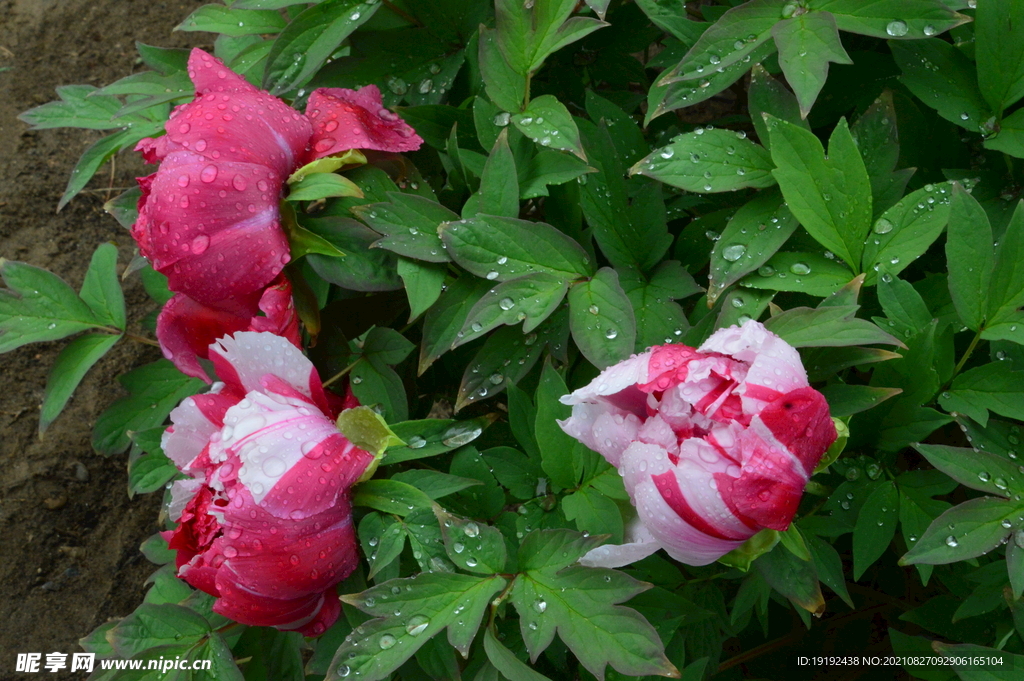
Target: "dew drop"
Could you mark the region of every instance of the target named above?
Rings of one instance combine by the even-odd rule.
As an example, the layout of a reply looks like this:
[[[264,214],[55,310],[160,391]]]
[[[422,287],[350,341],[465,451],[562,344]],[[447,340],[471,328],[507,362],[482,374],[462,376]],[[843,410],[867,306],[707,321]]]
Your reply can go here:
[[[896,37],[900,37],[905,36],[908,32],[908,26],[903,20],[893,20],[886,27],[886,33],[891,36]]]
[[[745,253],[747,247],[743,244],[732,244],[723,249],[722,254],[723,259],[730,262],[734,262],[740,259]]]

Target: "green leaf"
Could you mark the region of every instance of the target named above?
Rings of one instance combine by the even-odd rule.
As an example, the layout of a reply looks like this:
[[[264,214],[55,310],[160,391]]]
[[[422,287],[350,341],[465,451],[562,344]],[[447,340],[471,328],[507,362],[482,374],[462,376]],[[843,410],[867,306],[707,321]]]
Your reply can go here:
[[[829,403],[829,411],[832,416],[840,418],[871,409],[884,401],[901,393],[902,389],[898,388],[876,387],[857,385],[834,384],[822,388],[821,392]]]
[[[998,546],[1013,533],[1013,524],[1021,511],[1020,503],[993,497],[980,497],[963,503],[946,511],[934,520],[916,543],[899,561],[900,565],[922,564],[937,565],[967,560],[987,553]],[[1009,527],[1003,527],[1003,520],[1010,520]]]
[[[558,570],[552,567],[530,570],[516,578],[512,591],[512,602],[520,616],[521,632],[532,662],[549,646],[556,632],[585,668],[599,680],[603,681],[606,665],[610,665],[618,672],[629,675],[655,674],[671,676],[679,673],[664,655],[663,648],[654,628],[635,610],[616,604],[624,601],[647,589],[648,585],[618,571],[577,566]]]
[[[989,323],[998,323],[1011,316],[1024,302],[1024,203],[1019,203],[1001,239],[995,255],[995,261],[989,294],[988,319]]]
[[[912,446],[939,470],[963,485],[986,493],[1004,497],[1024,493],[1024,477],[1015,463],[1003,456],[985,451],[941,445],[918,444]]]
[[[372,248],[378,235],[369,228],[354,220],[336,217],[303,219],[302,226],[346,255],[337,257],[311,252],[306,255],[307,262],[320,277],[329,282],[350,290],[371,292],[396,290],[402,288],[402,283],[396,273],[396,261],[394,255],[386,251]]]
[[[670,145],[653,152],[630,169],[629,173],[647,176],[673,186],[695,192],[718,192],[733,191],[746,187],[766,187],[774,185],[772,157],[767,150],[747,139],[745,133],[722,129],[700,130],[678,136]]]
[[[488,282],[468,276],[462,276],[444,290],[435,304],[427,312],[424,319],[423,334],[418,365],[418,374],[422,375],[439,357],[449,350],[458,338],[458,334],[464,326],[467,316],[472,308],[488,289]]]
[[[953,184],[945,250],[947,262],[949,291],[960,320],[972,330],[978,331],[984,322],[988,308],[988,297],[995,265],[991,225],[986,213],[979,203],[958,184]]]
[[[525,199],[548,196],[548,186],[562,184],[578,178],[588,173],[592,173],[596,170],[575,156],[551,150],[541,150],[528,161],[519,171],[520,199]]]
[[[486,627],[484,634],[484,648],[488,659],[503,676],[510,681],[551,681],[547,677],[535,671],[520,659],[510,650],[500,643],[490,627]]]
[[[82,155],[72,171],[68,184],[58,203],[57,211],[60,211],[73,198],[81,192],[99,169],[116,154],[124,148],[133,146],[144,137],[159,135],[163,128],[163,123],[148,122],[146,123],[137,123],[131,127],[100,139],[90,146]]]
[[[589,552],[606,542],[606,537],[592,536],[566,529],[552,529],[550,530],[534,530],[525,536],[519,550],[519,562],[522,570],[527,571],[545,569],[558,570],[573,564]]]
[[[480,71],[487,95],[496,105],[505,111],[519,111],[523,106],[526,90],[526,80],[525,75],[515,70],[506,60],[498,46],[497,30],[482,27],[479,32],[479,53]]]
[[[408,404],[406,392],[401,377],[379,356],[369,356],[355,364],[350,374],[352,391],[361,403],[367,405],[378,405],[387,420],[395,422],[405,421],[408,417]]]
[[[310,176],[317,174],[331,174],[349,164],[366,164],[366,157],[359,150],[353,149],[340,154],[317,159],[303,165],[291,173],[286,181],[289,187],[301,183]],[[362,197],[361,189],[359,194],[352,195]]]
[[[1018,109],[1000,122],[998,133],[985,137],[983,144],[985,148],[995,150],[1019,158],[1024,157],[1024,111]]]
[[[469,198],[463,207],[462,214],[464,218],[471,218],[479,214],[495,215],[515,218],[519,216],[519,198],[520,194],[515,161],[508,143],[508,128],[501,131],[484,166],[479,191]]]
[[[355,197],[362,198],[363,194],[359,187],[350,180],[340,175],[329,173],[314,173],[291,185],[288,200],[293,201],[313,201],[333,197]]]
[[[542,147],[552,148],[571,152],[583,160],[587,160],[580,138],[580,133],[569,111],[554,95],[543,95],[532,100],[522,112],[511,117],[513,124],[524,134]]]
[[[483,484],[480,480],[423,469],[413,469],[394,474],[391,479],[401,482],[405,482],[419,489],[432,499],[438,499],[455,493],[470,487]]]
[[[637,0],[637,4],[652,22],[661,29],[669,33],[688,46],[692,46],[710,24],[690,19],[685,8],[670,0]]]
[[[707,78],[719,69],[726,69],[734,65],[743,65],[745,71],[748,57],[755,63],[760,60],[754,58],[757,48],[770,40],[772,27],[783,18],[780,5],[776,0],[754,0],[728,10],[719,20],[705,31],[678,65],[661,76],[657,85],[666,85],[678,80],[693,80]]]
[[[805,534],[805,540],[812,557],[819,579],[834,592],[838,595],[853,609],[854,605],[849,594],[843,572],[843,563],[838,553],[830,544],[811,534]]]
[[[287,24],[284,18],[279,12],[267,10],[241,10],[213,4],[203,6],[196,10],[177,26],[174,30],[211,32],[231,36],[239,36],[276,33],[281,32]]]
[[[169,603],[161,604],[143,603],[132,613],[120,621],[106,636],[119,657],[127,658],[157,646],[175,644],[186,646],[195,645],[211,633],[211,627],[205,618],[185,607]]]
[[[567,45],[608,24],[591,18],[570,16],[575,8],[575,3],[568,0],[549,0],[527,5],[516,0],[498,0],[495,4],[495,12],[499,46],[507,61],[518,73],[525,75],[537,71],[547,56]]]
[[[960,373],[953,381],[949,390],[941,394],[939,401],[945,411],[963,413],[976,421],[984,427],[987,423],[989,410],[998,414],[1019,420],[1024,419],[1024,371],[1011,371],[997,361]]]
[[[381,415],[368,407],[360,406],[343,410],[337,419],[337,427],[346,438],[357,447],[370,453],[374,456],[374,460],[360,479],[365,480],[371,476],[384,452],[390,447],[402,446],[407,444],[391,431]]]
[[[894,537],[899,515],[899,496],[895,483],[888,481],[877,483],[860,510],[853,534],[854,581],[859,580],[864,573],[886,550]]]
[[[755,289],[743,289],[737,288],[728,292],[721,300],[719,316],[713,321],[715,329],[741,324],[746,318],[759,319],[766,309],[775,293],[759,291]],[[704,334],[698,338],[685,337],[685,342],[696,346],[707,336],[709,329],[700,325],[692,327],[691,332],[698,332]]]
[[[379,203],[353,207],[353,213],[385,238],[375,242],[373,247],[386,249],[406,257],[433,262],[447,262],[449,258],[437,234],[439,226],[444,223],[458,220],[459,216],[436,202],[422,197],[398,192],[387,192],[390,203]]]
[[[409,301],[410,311],[409,322],[413,323],[417,319],[436,302],[443,290],[446,273],[446,268],[442,264],[425,263],[399,256],[397,263],[397,272],[403,282]]]
[[[440,524],[445,548],[449,557],[456,566],[467,571],[482,574],[495,574],[503,571],[507,559],[507,555],[504,537],[497,528],[487,525],[481,525],[472,520],[450,514],[436,505],[433,510]]]
[[[1011,0],[992,0],[981,3],[975,15],[975,57],[977,65],[978,87],[993,111],[998,115],[1024,96],[1024,6]]]
[[[857,120],[851,128],[851,132],[863,159],[871,182],[873,199],[873,211],[876,216],[891,207],[903,196],[907,183],[915,169],[906,169],[894,172],[895,168],[900,156],[900,148],[896,112],[891,91],[886,90],[877,98]]]
[[[99,320],[120,330],[125,330],[126,320],[124,299],[117,271],[117,247],[111,243],[100,244],[94,253],[84,279],[80,294],[81,299],[88,305]]]
[[[761,65],[753,66],[748,94],[748,104],[751,120],[760,142],[766,149],[770,148],[770,137],[764,115],[767,114],[793,124],[810,131],[810,126],[802,116],[799,103],[793,93],[767,72]]]
[[[418,508],[432,509],[432,499],[423,492],[409,484],[389,479],[374,479],[360,483],[353,488],[352,502],[354,506],[365,506],[385,513],[389,513],[404,517]]]
[[[840,30],[881,38],[896,38],[908,41],[936,35],[970,20],[967,16],[955,13],[941,0],[874,0],[868,3],[861,0],[812,0],[807,4],[811,9],[828,11],[834,15]]]
[[[884,312],[889,321],[889,328],[901,337],[907,339],[925,330],[932,321],[932,316],[921,296],[911,284],[898,278],[894,278],[886,274],[880,280],[878,286],[878,296]]]
[[[636,329],[631,302],[619,284],[617,272],[610,268],[601,268],[591,280],[575,284],[569,292],[570,327],[573,338],[583,355],[600,370],[627,358],[633,353]]]
[[[991,114],[978,86],[975,67],[960,50],[939,38],[890,43],[893,55],[903,74],[902,81],[912,93],[927,105],[935,109],[941,117],[972,132],[982,131]]]
[[[867,272],[866,283],[873,284],[880,269],[894,276],[902,271],[925,252],[943,231],[949,219],[952,190],[951,182],[934,185],[930,184],[906,196],[876,220],[864,246],[862,271]]]
[[[650,346],[677,340],[690,326],[682,309],[674,300],[698,293],[700,289],[677,261],[665,261],[651,273],[649,280],[636,272],[628,270],[620,272],[620,283],[632,306],[636,325],[636,339],[634,343],[634,352],[641,352]]]
[[[268,55],[263,80],[263,87],[273,95],[280,95],[301,85],[310,79],[350,34],[374,15],[380,4],[375,2],[368,4],[360,0],[326,0],[308,8],[291,20],[277,38]],[[265,33],[278,31],[259,31]]]
[[[19,119],[30,125],[34,129],[48,129],[60,127],[72,127],[99,130],[111,130],[125,127],[129,121],[113,120],[122,105],[118,98],[108,95],[94,96],[98,89],[90,85],[68,85],[55,88],[61,101],[50,102],[20,114]]]
[[[529,333],[552,314],[561,303],[569,286],[565,280],[546,272],[535,272],[518,278],[505,281],[490,289],[470,310],[453,348],[480,337],[501,324],[512,325],[523,322],[522,333]]]
[[[89,307],[66,282],[46,270],[22,263],[0,258],[0,272],[8,288],[0,290],[0,352],[7,352],[29,343],[56,340],[87,329],[102,326],[102,322]]]
[[[952,666],[962,681],[1012,681],[1024,666],[1024,656],[973,644],[948,644],[935,640],[932,648],[952,662]],[[986,657],[989,663],[983,662]]]
[[[486,397],[494,397],[509,385],[517,382],[530,371],[546,347],[564,347],[568,339],[569,330],[567,308],[562,308],[537,329],[536,333],[526,334],[519,328],[505,327],[489,335],[483,346],[467,365],[462,378],[455,408],[458,412],[463,407]]]
[[[97,420],[93,430],[92,446],[100,453],[106,455],[123,452],[130,443],[129,432],[137,432],[162,425],[170,412],[184,398],[195,394],[207,387],[203,381],[183,375],[170,361],[162,359],[155,362],[139,367],[119,376],[118,380],[130,394],[114,402]]]
[[[835,128],[829,142],[829,153],[826,159],[823,146],[812,133],[779,119],[769,118],[768,125],[772,148],[772,159],[778,167],[772,171],[793,214],[818,242],[839,256],[856,272],[860,262],[865,238],[870,228],[872,199],[870,182],[863,162],[844,119]]]
[[[64,348],[58,356],[51,371],[44,394],[39,421],[39,432],[41,435],[63,410],[75,390],[90,368],[101,358],[121,339],[121,335],[99,334],[86,334],[75,339]]]
[[[590,275],[593,270],[586,253],[578,243],[552,226],[543,223],[493,216],[480,216],[476,218],[443,224],[440,229],[441,238],[453,260],[473,274],[489,280],[507,281],[535,271],[548,272],[569,281]]]
[[[560,398],[569,392],[562,378],[552,366],[550,361],[545,361],[536,394],[536,402],[537,414],[534,429],[536,440],[540,450],[542,468],[554,484],[564,488],[574,488],[579,478],[574,455],[576,441],[557,425],[556,420],[569,418],[572,408],[561,403]]]
[[[180,48],[167,48],[149,45],[136,41],[135,46],[144,64],[150,68],[164,75],[169,75],[186,71],[189,54],[189,50]]]
[[[562,509],[567,520],[574,521],[577,528],[581,531],[596,535],[609,535],[613,543],[623,542],[624,526],[622,515],[615,501],[590,485],[585,485],[562,499]]]
[[[151,493],[161,489],[179,473],[177,466],[165,455],[160,451],[143,455],[130,460],[128,468],[128,484],[129,498],[138,493]]]
[[[366,578],[371,579],[384,569],[390,566],[395,559],[400,555],[404,547],[407,534],[404,524],[398,521],[391,515],[382,515],[375,512],[370,512],[365,515],[359,524],[358,533],[361,545],[368,560],[370,570]]]
[[[754,565],[765,580],[771,587],[786,597],[799,607],[813,614],[824,613],[825,603],[820,588],[813,561],[803,561],[786,550],[777,547],[755,560]]]
[[[250,627],[243,633],[241,638],[232,646],[231,653],[237,660],[250,659],[244,663],[245,681],[301,681],[305,678],[303,670],[303,636],[297,632],[284,632],[268,627]]]
[[[505,587],[507,580],[498,576],[481,577],[442,572],[420,573],[412,578],[392,580],[356,595],[343,596],[343,600],[376,618],[362,624],[360,633],[353,632],[338,649],[326,677],[330,681],[347,678],[351,675],[366,681],[385,679],[426,642],[447,627],[449,642],[465,656],[468,652],[491,598]]]
[[[902,345],[899,341],[868,321],[854,317],[858,306],[834,306],[814,309],[799,307],[778,314],[765,322],[766,327],[795,347],[836,347],[865,344],[879,344]]]
[[[459,421],[448,419],[426,419],[392,424],[391,429],[408,445],[392,448],[386,453],[382,463],[386,465],[433,456],[468,444],[481,435],[484,429],[494,421],[494,416],[482,416],[474,419]]]
[[[518,450],[510,447],[495,447],[484,451],[482,455],[498,481],[515,499],[526,500],[535,498],[537,485],[542,472],[532,459]]]
[[[586,182],[580,185],[580,205],[587,224],[592,228],[600,249],[615,267],[633,267],[644,270],[656,265],[671,244],[671,236],[668,232],[661,189],[657,183],[648,183],[631,193],[630,188],[637,186],[637,182],[628,182],[623,179],[626,167],[605,120],[598,126],[581,120],[581,129],[590,160],[597,172],[586,177]]]
[[[727,288],[745,276],[763,266],[789,238],[798,226],[798,222],[783,202],[778,190],[769,190],[760,193],[738,210],[729,221],[720,238],[716,241],[711,254],[708,293],[708,301],[713,304]],[[775,267],[770,273],[765,269],[765,275],[774,275]]]
[[[772,28],[771,32],[779,51],[779,63],[787,81],[793,89],[799,103],[801,116],[805,119],[827,78],[829,62],[844,64],[853,64],[842,45],[834,17],[827,12],[810,12],[776,23]]]
[[[792,291],[820,297],[828,297],[840,290],[851,280],[852,274],[846,266],[834,259],[813,253],[800,253],[778,252],[756,271],[744,277],[740,282],[743,287],[780,291]]]

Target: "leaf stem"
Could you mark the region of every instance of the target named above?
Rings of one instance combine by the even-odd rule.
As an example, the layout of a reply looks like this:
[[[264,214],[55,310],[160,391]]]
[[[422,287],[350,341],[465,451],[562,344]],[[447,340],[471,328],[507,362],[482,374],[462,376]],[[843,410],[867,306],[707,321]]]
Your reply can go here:
[[[424,27],[421,21],[398,7],[388,0],[382,0],[382,4],[388,9],[401,18],[418,27]]]
[[[123,336],[138,343],[160,348],[159,342],[125,331],[113,327],[99,326],[97,330],[114,335]]]
[[[322,386],[326,388],[349,373],[363,358],[361,357],[350,364],[324,382]]]
[[[984,327],[982,326],[976,333],[972,341],[956,366],[952,375],[950,381],[957,376],[971,356],[981,339],[981,337]]]

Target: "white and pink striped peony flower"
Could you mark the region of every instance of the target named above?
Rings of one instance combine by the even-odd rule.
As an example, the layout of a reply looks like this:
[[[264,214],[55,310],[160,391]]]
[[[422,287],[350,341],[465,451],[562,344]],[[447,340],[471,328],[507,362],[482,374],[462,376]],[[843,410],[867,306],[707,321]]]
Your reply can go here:
[[[810,386],[798,352],[755,320],[717,331],[698,349],[680,345],[659,345],[605,370],[590,384],[561,399],[573,407],[571,417],[559,423],[566,432],[606,458],[621,474],[639,517],[625,546],[603,546],[585,557],[588,564],[614,568],[638,560],[662,548],[679,561],[693,565],[707,565],[737,547],[763,528],[786,530],[795,512],[810,474],[837,435],[825,398]]]
[[[374,456],[350,443],[338,430],[334,421],[341,408],[358,406],[353,396],[344,401],[325,392],[313,364],[289,340],[267,332],[240,332],[211,344],[209,354],[221,379],[209,393],[188,398],[171,413],[173,424],[163,435],[163,450],[189,478],[174,482],[169,513],[179,527],[165,535],[177,555],[178,574],[191,585],[216,597],[214,611],[244,624],[270,626],[314,636],[322,634],[337,618],[341,607],[334,589],[359,563],[348,490],[371,464]]]

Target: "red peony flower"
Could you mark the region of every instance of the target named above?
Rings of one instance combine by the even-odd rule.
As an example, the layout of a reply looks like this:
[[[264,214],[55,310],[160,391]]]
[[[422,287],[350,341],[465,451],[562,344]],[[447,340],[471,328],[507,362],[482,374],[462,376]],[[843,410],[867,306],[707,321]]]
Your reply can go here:
[[[178,293],[161,316],[158,334],[164,354],[185,373],[206,379],[197,361],[211,340],[240,329],[280,329],[297,340],[297,328],[282,320],[258,321],[264,289],[277,280],[290,257],[288,241],[281,227],[279,205],[288,176],[311,160],[355,148],[388,151],[416,150],[423,141],[397,115],[383,108],[379,91],[372,86],[359,90],[315,90],[310,99],[312,119],[244,80],[214,57],[196,48],[189,58],[189,74],[196,88],[196,99],[175,109],[165,127],[167,135],[141,141],[137,147],[149,162],[161,163],[157,173],[138,180],[142,190],[138,219],[131,229],[143,255],[168,278],[169,289]],[[295,318],[290,306],[283,316],[289,320]]]
[[[321,635],[337,618],[341,608],[334,587],[352,572],[359,561],[348,492],[374,458],[351,443],[336,429],[335,418],[342,407],[358,406],[351,394],[345,404],[331,403],[311,362],[287,340],[270,333],[241,332],[221,339],[208,352],[223,381],[207,393],[186,399],[171,414],[173,425],[163,434],[163,450],[190,479],[174,482],[169,515],[180,524],[165,536],[177,554],[178,574],[189,584],[216,597],[214,611],[244,624],[299,631],[308,636]]]

